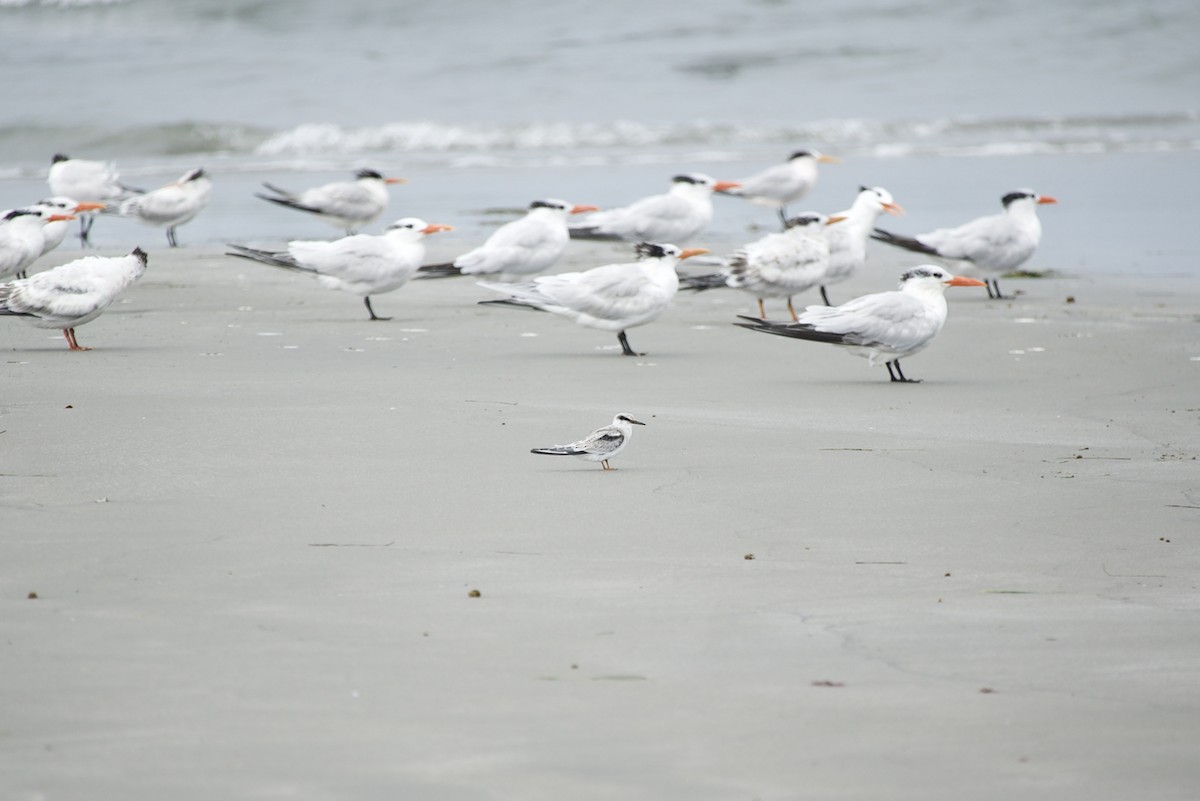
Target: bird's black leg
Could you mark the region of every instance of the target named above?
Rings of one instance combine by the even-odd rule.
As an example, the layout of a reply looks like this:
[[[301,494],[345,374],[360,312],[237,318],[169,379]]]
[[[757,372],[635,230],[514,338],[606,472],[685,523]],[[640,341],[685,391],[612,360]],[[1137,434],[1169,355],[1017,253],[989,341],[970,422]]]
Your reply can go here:
[[[1002,293],[999,286],[998,279],[990,279],[990,282],[988,286],[989,297],[996,299],[1006,299]],[[985,283],[989,283],[989,279],[985,279]],[[994,296],[993,293],[993,288],[994,290]]]
[[[390,317],[383,317],[377,316],[372,307],[369,296],[364,296],[364,303],[370,315],[370,319],[374,321],[387,321],[393,319]]]
[[[94,223],[94,217],[90,214],[85,214],[80,217],[80,232],[79,236],[81,243],[81,247],[87,247],[90,243],[90,232],[91,228]]]
[[[175,234],[175,227],[167,227],[166,235],[170,247],[174,248],[178,247],[178,246]]]
[[[641,356],[646,354],[636,352],[632,349],[629,343],[625,331],[618,332],[618,339],[622,347],[623,355],[628,356]]]
[[[887,364],[889,370],[889,374],[891,374],[893,364],[895,368],[895,375],[890,379],[894,382],[909,383],[921,383],[921,379],[907,379],[904,375],[900,366],[899,360],[897,359]]]
[[[820,286],[820,294],[826,306],[833,306],[829,300],[824,286]]]
[[[783,230],[787,231],[787,214],[785,206],[781,206],[778,210],[778,213]]]

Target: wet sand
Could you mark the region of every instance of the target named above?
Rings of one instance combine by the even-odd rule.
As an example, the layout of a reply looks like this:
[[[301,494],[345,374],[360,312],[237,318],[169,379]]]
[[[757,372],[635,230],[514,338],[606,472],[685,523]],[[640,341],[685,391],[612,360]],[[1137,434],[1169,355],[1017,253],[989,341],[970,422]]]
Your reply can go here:
[[[466,280],[419,281],[374,302],[393,321],[369,323],[360,299],[211,251],[154,249],[147,277],[107,314],[77,332],[92,353],[69,353],[61,335],[4,319],[0,433],[0,787],[7,799],[762,799],[1187,799],[1200,783],[1195,744],[1200,717],[1197,571],[1200,483],[1200,279],[1099,277],[1001,281],[1016,300],[988,301],[981,290],[949,290],[950,319],[939,340],[903,366],[921,385],[889,385],[884,370],[825,346],[759,335],[729,325],[754,302],[732,291],[682,296],[660,321],[629,333],[642,358],[621,358],[615,337],[547,316],[475,305],[493,295]],[[576,439],[622,410],[646,422],[609,473],[582,461],[535,456],[528,449]],[[833,289],[834,301],[891,287],[907,259],[876,249],[867,273]],[[601,263],[613,247],[584,245],[562,269]],[[458,251],[443,243],[429,261]]]

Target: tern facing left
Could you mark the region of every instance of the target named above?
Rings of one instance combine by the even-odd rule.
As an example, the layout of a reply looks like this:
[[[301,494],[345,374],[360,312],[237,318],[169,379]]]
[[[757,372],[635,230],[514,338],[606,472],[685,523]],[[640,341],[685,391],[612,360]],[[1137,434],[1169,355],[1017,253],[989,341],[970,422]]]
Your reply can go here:
[[[570,319],[583,326],[616,332],[624,356],[646,355],[634,351],[627,342],[626,329],[645,324],[657,319],[670,304],[680,284],[676,269],[678,261],[710,252],[701,248],[683,250],[672,244],[641,243],[635,247],[640,260],[636,262],[601,266],[589,270],[538,277],[533,282],[513,284],[477,282],[481,286],[510,296],[500,300],[481,301],[479,305],[503,305],[549,312]]]
[[[574,456],[586,461],[601,462],[603,469],[607,471],[617,469],[610,466],[608,460],[620,453],[627,445],[631,437],[633,425],[646,425],[621,412],[614,417],[611,425],[597,429],[586,437],[569,445],[530,449],[533,454]]]
[[[78,344],[75,334],[75,328],[96,319],[121,293],[144,274],[147,264],[147,254],[138,247],[128,255],[120,257],[85,257],[18,280],[0,284],[0,315],[27,316],[35,327],[61,329],[72,351],[91,350]]]
[[[622,240],[633,242],[685,242],[699,235],[711,222],[713,215],[712,192],[736,188],[739,184],[729,181],[720,181],[702,173],[689,173],[675,176],[667,193],[646,197],[627,206],[594,212],[584,220],[570,226],[570,237],[578,239]]]
[[[799,150],[792,153],[784,163],[774,165],[749,177],[738,181],[739,186],[722,190],[723,194],[743,198],[753,204],[776,209],[785,228],[788,220],[786,209],[787,205],[805,196],[815,185],[818,180],[818,163],[840,163],[840,159],[812,150]]]
[[[923,265],[903,273],[899,290],[862,296],[839,306],[808,306],[795,323],[777,323],[744,316],[739,326],[764,333],[828,343],[843,347],[855,355],[868,359],[871,366],[884,362],[892,382],[918,383],[919,379],[907,379],[901,369],[899,360],[918,353],[928,345],[944,326],[948,311],[944,293],[949,286],[984,286],[983,282],[976,279],[954,276],[944,269],[933,265]]]
[[[946,259],[968,262],[984,273],[994,275],[985,279],[989,298],[1002,299],[997,277],[1020,266],[1032,256],[1040,240],[1042,229],[1037,214],[1037,205],[1058,203],[1055,198],[1039,195],[1031,189],[1019,189],[1008,193],[1001,200],[1004,210],[1001,214],[981,217],[957,227],[939,229],[912,237],[901,236],[876,228],[872,238],[916,252]]]
[[[395,290],[405,285],[417,270],[425,254],[424,237],[429,234],[452,230],[452,226],[427,223],[419,218],[401,218],[388,226],[383,235],[352,235],[333,241],[291,241],[285,251],[267,251],[231,244],[235,251],[226,255],[248,259],[272,266],[316,276],[321,285],[328,289],[345,291],[362,296],[372,321],[384,321],[392,319],[376,316],[369,296]]]
[[[170,248],[178,247],[175,228],[193,220],[207,204],[213,183],[203,168],[188,170],[176,181],[120,203],[119,213],[123,216],[135,219],[145,224],[160,227],[166,227],[166,235]]]

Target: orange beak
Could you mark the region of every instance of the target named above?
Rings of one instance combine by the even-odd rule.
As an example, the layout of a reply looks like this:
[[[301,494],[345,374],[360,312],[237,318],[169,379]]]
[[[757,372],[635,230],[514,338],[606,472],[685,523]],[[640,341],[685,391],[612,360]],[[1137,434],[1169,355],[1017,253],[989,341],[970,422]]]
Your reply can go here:
[[[843,161],[839,158],[834,156],[822,154],[817,160],[820,163],[839,164]]]
[[[682,251],[679,257],[680,260],[688,259],[692,257],[710,253],[710,250],[702,248],[690,248]]]
[[[591,205],[574,205],[569,213],[572,214],[577,214],[589,212],[599,211],[599,207]]]
[[[66,221],[74,220],[77,218],[73,215],[52,214],[45,222]]]
[[[441,232],[454,230],[453,226],[444,224],[428,224],[421,232],[424,234],[431,234]]]
[[[406,178],[392,177],[388,177],[383,180],[387,184],[403,184],[408,182]]]
[[[1058,202],[1054,197],[1046,196],[1040,196],[1038,200],[1038,204],[1055,204]]]
[[[81,212],[101,210],[106,207],[104,203],[92,202],[81,202],[75,207],[74,212],[77,213]]]
[[[953,276],[946,282],[947,286],[987,286],[984,282],[976,279],[959,276]]]
[[[717,181],[714,186],[714,191],[721,192],[731,189],[740,188],[741,184],[735,181]]]
[[[905,212],[904,208],[899,203],[884,203],[883,208],[889,213],[895,216],[902,216]]]
[[[846,216],[833,215],[827,219],[826,225],[831,225],[844,220],[847,219]]]

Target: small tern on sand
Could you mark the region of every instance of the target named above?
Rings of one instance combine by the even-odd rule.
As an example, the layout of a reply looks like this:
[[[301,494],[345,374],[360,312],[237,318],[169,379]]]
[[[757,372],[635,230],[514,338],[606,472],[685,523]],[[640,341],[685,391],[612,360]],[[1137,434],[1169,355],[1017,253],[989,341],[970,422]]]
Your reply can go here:
[[[425,254],[424,236],[438,232],[453,230],[452,226],[427,223],[423,220],[409,217],[401,219],[388,226],[382,235],[352,235],[331,242],[319,241],[291,241],[285,251],[268,251],[230,244],[235,251],[226,255],[249,259],[272,266],[316,276],[321,285],[328,289],[345,291],[362,296],[371,320],[391,320],[375,315],[369,296],[395,290],[405,285],[417,270]]]
[[[680,278],[681,289],[698,291],[720,287],[741,289],[757,298],[760,317],[765,320],[764,298],[786,298],[788,310],[794,320],[798,319],[791,297],[818,285],[826,274],[830,253],[824,227],[841,222],[845,218],[809,212],[787,220],[785,232],[770,234],[746,245],[728,258],[728,266],[718,273]]]
[[[617,332],[624,356],[641,356],[628,343],[626,329],[652,322],[669,306],[680,284],[676,269],[678,261],[710,252],[701,248],[683,250],[672,244],[641,243],[635,247],[640,261],[602,266],[585,271],[538,277],[529,283],[507,284],[478,281],[480,286],[510,296],[501,300],[480,301],[480,305],[504,305],[550,312],[573,320],[583,326]]]
[[[74,159],[61,153],[53,156],[47,179],[52,195],[72,198],[81,202],[107,203],[139,191],[120,182],[118,172],[112,163],[81,159]],[[83,245],[89,244],[90,231],[94,223],[94,215],[84,213],[80,218],[80,238]]]
[[[170,248],[178,247],[175,228],[193,220],[207,204],[213,183],[203,168],[197,168],[184,173],[179,179],[162,187],[125,200],[119,205],[119,215],[131,218],[148,225],[166,228],[166,235]]]
[[[922,254],[970,263],[981,272],[995,276],[984,278],[989,298],[1002,299],[997,277],[1019,267],[1032,256],[1040,240],[1042,229],[1037,214],[1037,205],[1058,203],[1055,198],[1040,195],[1029,189],[1017,189],[1002,197],[1003,213],[981,217],[954,228],[944,228],[910,237],[895,234],[876,228],[872,238]]]
[[[917,379],[906,379],[898,361],[924,349],[942,329],[948,312],[944,291],[949,286],[983,286],[982,281],[952,275],[943,268],[932,265],[922,265],[903,273],[899,290],[861,296],[838,307],[809,305],[796,323],[777,323],[743,316],[739,326],[764,333],[828,343],[843,347],[855,355],[868,359],[871,366],[884,362],[893,382],[919,383]]]
[[[749,177],[737,181],[739,186],[722,190],[723,194],[744,198],[752,204],[776,209],[786,229],[788,218],[786,210],[787,205],[805,196],[815,185],[818,180],[818,163],[840,163],[840,159],[812,150],[799,150],[792,153],[784,163],[774,165]]]
[[[827,236],[830,248],[830,259],[826,274],[820,283],[820,293],[826,305],[831,305],[825,288],[848,279],[866,263],[866,243],[879,215],[884,212],[897,216],[903,215],[904,210],[884,187],[870,187],[862,186],[851,207],[834,215],[845,218],[844,222],[827,230]]]
[[[308,189],[297,194],[268,183],[262,184],[275,195],[255,194],[260,198],[284,207],[310,213],[330,224],[344,229],[349,236],[356,233],[359,228],[372,222],[383,212],[389,201],[387,185],[405,183],[407,179],[384,176],[375,170],[362,169],[356,172],[354,181],[335,182]]]
[[[616,470],[609,465],[608,460],[620,453],[627,445],[632,435],[632,425],[646,425],[624,413],[616,415],[610,425],[599,428],[584,438],[568,445],[531,449],[532,454],[574,456],[586,461],[601,462],[603,470]]]
[[[25,271],[43,252],[45,241],[44,226],[74,219],[71,214],[57,214],[38,206],[0,212],[0,280],[15,276],[23,279]]]
[[[737,188],[737,182],[720,181],[702,173],[689,173],[673,177],[669,193],[646,197],[630,205],[596,212],[570,227],[570,237],[580,239],[588,239],[663,242],[685,242],[697,236],[711,223],[713,216],[712,192]]]
[[[147,254],[138,247],[128,255],[119,257],[88,256],[38,273],[28,278],[0,284],[0,315],[27,316],[35,327],[62,330],[71,351],[90,350],[77,344],[75,328],[96,319],[123,291],[143,275],[147,264]]]
[[[567,226],[567,215],[596,211],[596,206],[574,204],[560,199],[535,200],[524,217],[505,224],[493,232],[482,245],[456,258],[453,262],[422,266],[419,271],[422,277],[445,277],[465,275],[495,276],[502,280],[510,280],[543,272],[553,266],[563,254],[570,238]]]

